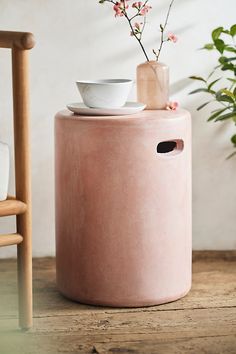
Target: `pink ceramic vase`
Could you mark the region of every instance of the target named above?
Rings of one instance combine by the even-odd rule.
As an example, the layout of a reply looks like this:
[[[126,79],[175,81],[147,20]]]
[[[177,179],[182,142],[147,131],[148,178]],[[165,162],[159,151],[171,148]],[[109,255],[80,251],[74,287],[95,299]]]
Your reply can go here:
[[[68,111],[58,112],[55,121],[56,196],[56,248],[57,282],[60,291],[67,297],[84,303],[114,306],[136,306],[153,305],[175,300],[183,296],[189,291],[191,284],[191,125],[190,114],[184,110],[173,111],[145,111],[134,115],[114,117],[94,117],[75,115]]]
[[[137,96],[138,102],[145,103],[146,105],[146,109],[150,110],[165,109],[166,106],[169,100],[169,68],[164,64],[160,63],[156,61],[148,61],[137,66]]]

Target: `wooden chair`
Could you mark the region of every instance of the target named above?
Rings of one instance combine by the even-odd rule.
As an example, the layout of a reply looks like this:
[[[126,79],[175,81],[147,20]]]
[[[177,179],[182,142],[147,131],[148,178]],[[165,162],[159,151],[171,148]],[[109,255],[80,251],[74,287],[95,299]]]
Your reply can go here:
[[[31,228],[31,188],[30,165],[29,126],[29,97],[28,74],[28,50],[32,48],[35,44],[33,35],[29,33],[4,31],[0,31],[0,48],[11,48],[12,58],[13,105],[14,119],[14,144],[15,166],[15,183],[16,197],[8,197],[6,201],[0,202],[0,216],[16,215],[16,233],[10,234],[0,235],[0,246],[17,245],[18,289],[19,287],[19,326],[23,329],[29,329],[32,325],[32,252],[31,245],[32,241]]]

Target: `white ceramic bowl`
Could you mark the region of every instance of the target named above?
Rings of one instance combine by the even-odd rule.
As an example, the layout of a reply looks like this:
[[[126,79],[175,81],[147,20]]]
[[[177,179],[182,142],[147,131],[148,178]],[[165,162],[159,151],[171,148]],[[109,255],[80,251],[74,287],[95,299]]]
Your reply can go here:
[[[85,105],[92,108],[119,108],[123,106],[126,102],[134,81],[127,79],[109,79],[107,80],[83,81],[77,81],[76,83],[82,98]]]

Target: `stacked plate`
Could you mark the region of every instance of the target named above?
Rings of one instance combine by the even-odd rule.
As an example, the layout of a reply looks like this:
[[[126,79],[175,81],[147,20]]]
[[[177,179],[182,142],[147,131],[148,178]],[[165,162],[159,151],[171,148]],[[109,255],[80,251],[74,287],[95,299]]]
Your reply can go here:
[[[142,103],[134,102],[127,102],[127,98],[133,85],[133,81],[128,79],[111,79],[107,80],[85,81],[77,81],[76,83],[82,98],[83,102],[67,104],[67,108],[76,114],[89,115],[110,115],[125,115],[134,114],[139,112],[145,109],[146,105]]]

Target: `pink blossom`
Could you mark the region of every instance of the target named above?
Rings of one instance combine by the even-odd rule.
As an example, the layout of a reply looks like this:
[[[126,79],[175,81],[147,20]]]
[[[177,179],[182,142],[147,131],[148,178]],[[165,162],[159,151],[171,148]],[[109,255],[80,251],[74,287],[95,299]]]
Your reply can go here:
[[[134,25],[135,29],[137,29],[139,32],[141,29],[141,23],[137,23],[137,21]]]
[[[148,13],[151,8],[152,10],[152,7],[147,5],[146,5],[142,7],[140,11],[140,15],[144,16]]]
[[[133,31],[131,31],[130,35],[131,33],[131,37],[132,36],[136,34],[136,35],[141,34],[141,31],[143,23],[140,23],[136,22],[133,26]]]
[[[134,2],[132,5],[132,7],[138,9],[139,10],[142,6],[144,4],[140,1],[138,2]]]
[[[120,17],[124,16],[124,13],[127,8],[128,10],[129,5],[125,5],[124,2],[125,1],[120,1],[122,2],[116,2],[116,3],[113,7],[114,12],[115,10],[115,17],[118,17],[116,16]]]
[[[179,103],[175,101],[171,102],[168,102],[166,106],[166,109],[169,110],[176,111],[178,109],[179,105]]]
[[[144,3],[140,1],[138,2],[134,2],[132,5],[132,7],[137,9],[138,10],[140,15],[145,16],[152,7],[147,5],[144,5]]]
[[[168,40],[169,40],[175,43],[177,42],[178,38],[174,33],[170,32],[169,34],[168,32]]]

